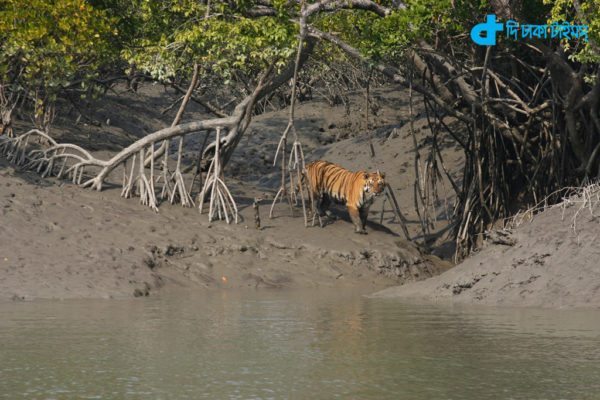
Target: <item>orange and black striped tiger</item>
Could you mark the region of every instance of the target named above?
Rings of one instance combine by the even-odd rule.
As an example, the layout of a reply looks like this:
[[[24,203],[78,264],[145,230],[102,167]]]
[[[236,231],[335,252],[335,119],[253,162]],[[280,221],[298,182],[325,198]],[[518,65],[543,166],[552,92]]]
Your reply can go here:
[[[307,184],[315,202],[319,217],[324,216],[332,200],[346,205],[356,233],[367,234],[365,229],[369,208],[372,204],[375,197],[383,193],[385,186],[385,174],[378,172],[369,173],[364,171],[352,172],[330,162],[319,160],[306,165],[303,181]]]

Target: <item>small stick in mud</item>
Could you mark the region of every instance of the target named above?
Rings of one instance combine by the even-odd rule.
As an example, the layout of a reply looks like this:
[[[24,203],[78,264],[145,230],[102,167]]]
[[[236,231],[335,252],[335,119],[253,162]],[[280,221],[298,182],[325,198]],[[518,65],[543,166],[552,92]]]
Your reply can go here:
[[[401,211],[393,191],[389,183],[387,183],[385,193],[387,198],[388,198],[393,210],[398,218],[402,229],[406,239],[410,241],[410,236],[406,225],[407,221],[406,217],[405,217]]]
[[[259,204],[262,199],[260,198],[254,198],[253,206],[255,215],[254,217],[255,221],[255,225],[256,229],[261,229],[261,223],[259,209]]]
[[[387,197],[384,197],[382,203],[382,205],[380,217],[380,222],[378,223],[382,224],[383,222],[384,215],[385,209],[385,203],[387,199]]]

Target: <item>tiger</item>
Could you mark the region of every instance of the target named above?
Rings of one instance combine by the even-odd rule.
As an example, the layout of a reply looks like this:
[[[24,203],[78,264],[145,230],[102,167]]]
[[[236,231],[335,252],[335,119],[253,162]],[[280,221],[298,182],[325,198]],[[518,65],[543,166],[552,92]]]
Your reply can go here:
[[[338,203],[345,204],[355,228],[355,233],[362,234],[367,234],[365,227],[369,209],[376,197],[383,193],[386,185],[385,174],[378,171],[369,173],[364,171],[351,172],[338,165],[324,160],[317,160],[305,166],[302,180],[307,186],[313,203],[315,203],[320,222],[321,217],[325,216],[332,200]]]

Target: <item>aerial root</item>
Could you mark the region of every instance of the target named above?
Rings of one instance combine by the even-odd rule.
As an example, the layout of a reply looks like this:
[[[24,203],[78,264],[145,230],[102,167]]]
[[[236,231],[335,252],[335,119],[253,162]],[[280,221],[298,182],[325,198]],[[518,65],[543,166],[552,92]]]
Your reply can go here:
[[[156,196],[153,177],[151,175],[151,179],[147,179],[145,172],[144,163],[143,163],[145,152],[143,148],[139,151],[139,170],[137,182],[138,186],[138,192],[140,199],[141,204],[148,206],[156,212],[158,212]]]
[[[233,220],[238,224],[238,210],[234,199],[226,185],[222,177],[222,173],[220,155],[220,127],[217,127],[216,138],[215,154],[210,165],[205,182],[205,184],[199,196],[199,209],[201,214],[203,211],[203,207],[206,196],[209,194],[209,204],[208,217],[210,222],[216,219],[223,220],[224,218],[228,224]]]
[[[37,129],[32,129],[24,134],[16,137],[5,139],[0,142],[0,154],[5,156],[8,160],[18,166],[35,171],[43,177],[56,176],[61,178],[66,175],[68,178],[70,175],[72,182],[80,185],[85,167],[92,166],[100,167],[104,165],[104,162],[95,158],[88,152],[79,146],[72,144],[60,144],[45,133]],[[30,139],[35,138],[39,138],[39,142],[44,143],[46,147],[29,149]]]
[[[179,140],[178,153],[178,157],[175,171],[173,173],[170,178],[170,179],[174,184],[171,190],[170,201],[172,205],[177,197],[181,202],[182,206],[187,207],[192,207],[195,205],[193,200],[191,196],[186,188],[185,182],[181,170],[181,165],[183,150],[183,137],[180,137]]]
[[[273,213],[274,207],[278,199],[282,200],[287,197],[292,217],[294,214],[293,202],[297,205],[299,191],[301,199],[305,226],[308,226],[308,221],[304,195],[302,187],[302,176],[305,167],[304,156],[294,124],[294,116],[298,78],[298,73],[304,41],[307,33],[306,24],[305,3],[301,2],[302,11],[300,21],[300,31],[292,81],[291,102],[288,123],[279,141],[274,158],[273,165],[276,166],[279,155],[281,152],[281,185],[271,205],[269,217],[273,219]],[[286,163],[285,156],[288,134],[292,131],[294,140],[286,170]],[[289,193],[286,189],[286,175],[288,176],[289,182]],[[294,184],[294,176],[293,169],[296,173],[297,187]]]

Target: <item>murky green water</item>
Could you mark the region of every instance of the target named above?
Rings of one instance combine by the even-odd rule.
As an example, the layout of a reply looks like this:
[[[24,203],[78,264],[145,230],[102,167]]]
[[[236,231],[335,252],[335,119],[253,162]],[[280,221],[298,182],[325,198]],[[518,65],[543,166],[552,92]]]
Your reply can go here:
[[[258,291],[238,293],[189,294],[123,301],[67,301],[0,304],[0,399],[335,399],[600,399],[600,311],[557,311],[416,306],[390,300],[368,299],[352,293]]]

